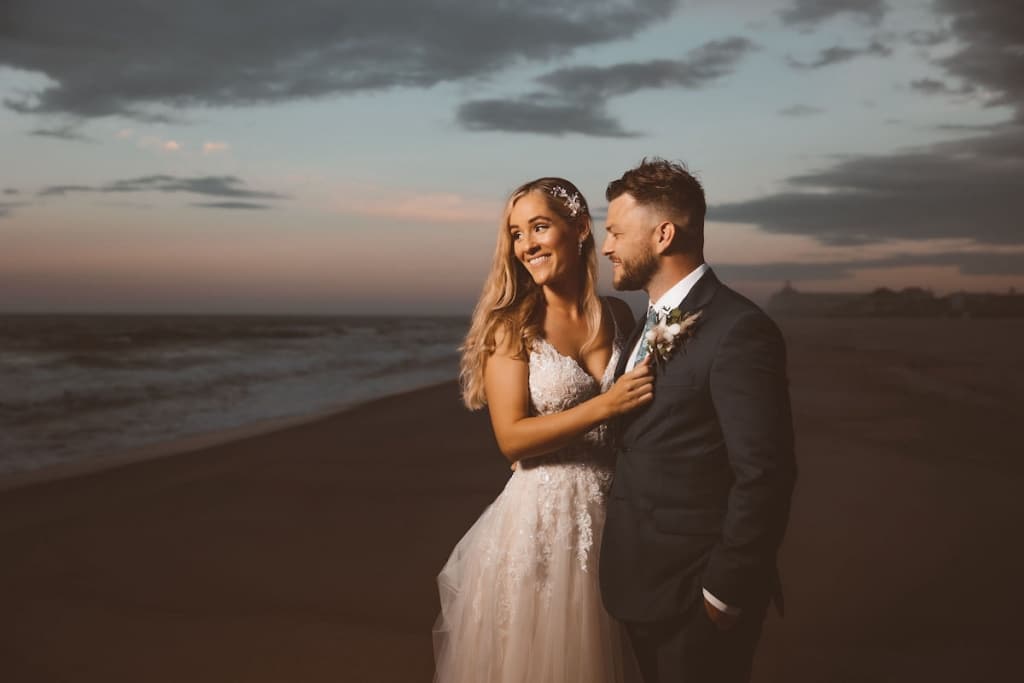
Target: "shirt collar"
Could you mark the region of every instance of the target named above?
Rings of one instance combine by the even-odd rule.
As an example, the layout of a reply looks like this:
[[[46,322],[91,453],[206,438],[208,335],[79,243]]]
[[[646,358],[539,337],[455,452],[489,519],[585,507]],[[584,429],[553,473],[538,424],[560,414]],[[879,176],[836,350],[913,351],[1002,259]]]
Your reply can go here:
[[[658,311],[668,308],[672,308],[680,304],[689,293],[693,287],[710,268],[706,263],[702,263],[661,296],[658,301],[651,304]]]

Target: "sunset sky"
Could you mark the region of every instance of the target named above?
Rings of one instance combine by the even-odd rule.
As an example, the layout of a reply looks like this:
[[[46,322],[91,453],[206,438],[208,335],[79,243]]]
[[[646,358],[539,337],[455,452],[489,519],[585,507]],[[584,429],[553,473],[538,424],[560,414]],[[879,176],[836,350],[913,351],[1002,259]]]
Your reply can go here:
[[[684,161],[704,181],[709,203],[706,256],[724,280],[761,302],[788,279],[799,289],[841,291],[922,285],[938,292],[1024,288],[1024,5],[1002,0],[519,1],[241,1],[6,0],[0,14],[0,311],[161,312],[469,313],[488,266],[504,197],[515,185],[540,175],[564,175],[584,189],[603,234],[605,184],[648,154]]]

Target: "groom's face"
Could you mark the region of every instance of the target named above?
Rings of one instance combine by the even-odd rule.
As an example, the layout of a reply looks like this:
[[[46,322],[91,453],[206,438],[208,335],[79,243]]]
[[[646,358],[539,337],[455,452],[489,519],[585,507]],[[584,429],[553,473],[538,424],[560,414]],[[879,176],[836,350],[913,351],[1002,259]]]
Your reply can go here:
[[[653,243],[654,229],[654,222],[647,208],[638,204],[630,194],[624,192],[609,203],[605,240],[602,246],[602,253],[610,259],[613,269],[613,286],[618,290],[632,290],[645,289],[658,268],[658,263]]]

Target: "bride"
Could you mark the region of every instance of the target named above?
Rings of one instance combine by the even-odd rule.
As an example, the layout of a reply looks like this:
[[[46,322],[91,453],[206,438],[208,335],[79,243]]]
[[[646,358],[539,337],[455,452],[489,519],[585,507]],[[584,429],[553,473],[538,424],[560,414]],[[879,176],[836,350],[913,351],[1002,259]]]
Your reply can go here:
[[[496,440],[515,470],[502,492],[461,539],[438,577],[442,610],[434,627],[435,683],[608,683],[638,679],[624,630],[603,610],[596,571],[607,494],[614,465],[609,420],[651,401],[654,381],[645,362],[613,384],[614,369],[634,319],[623,301],[596,296],[597,261],[588,205],[576,186],[562,178],[542,178],[520,186],[510,195],[499,231],[494,260],[463,348],[461,375],[464,403],[473,410],[488,406]]]

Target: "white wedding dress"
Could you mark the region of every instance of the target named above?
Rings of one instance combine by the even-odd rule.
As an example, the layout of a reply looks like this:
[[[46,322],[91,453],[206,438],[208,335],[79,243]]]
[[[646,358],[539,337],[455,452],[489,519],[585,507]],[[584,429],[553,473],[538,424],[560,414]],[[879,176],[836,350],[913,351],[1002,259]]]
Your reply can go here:
[[[576,439],[570,446],[549,455],[522,460],[498,497],[461,539],[438,577],[441,612],[434,627],[435,683],[616,683],[639,680],[624,629],[604,611],[597,577],[600,543],[605,517],[605,498],[611,483],[614,455],[607,427],[602,424]],[[622,332],[616,329],[612,355],[600,383],[571,358],[561,355],[547,340],[539,339],[529,357],[529,386],[532,414],[541,415],[563,411],[610,388],[623,343]]]

